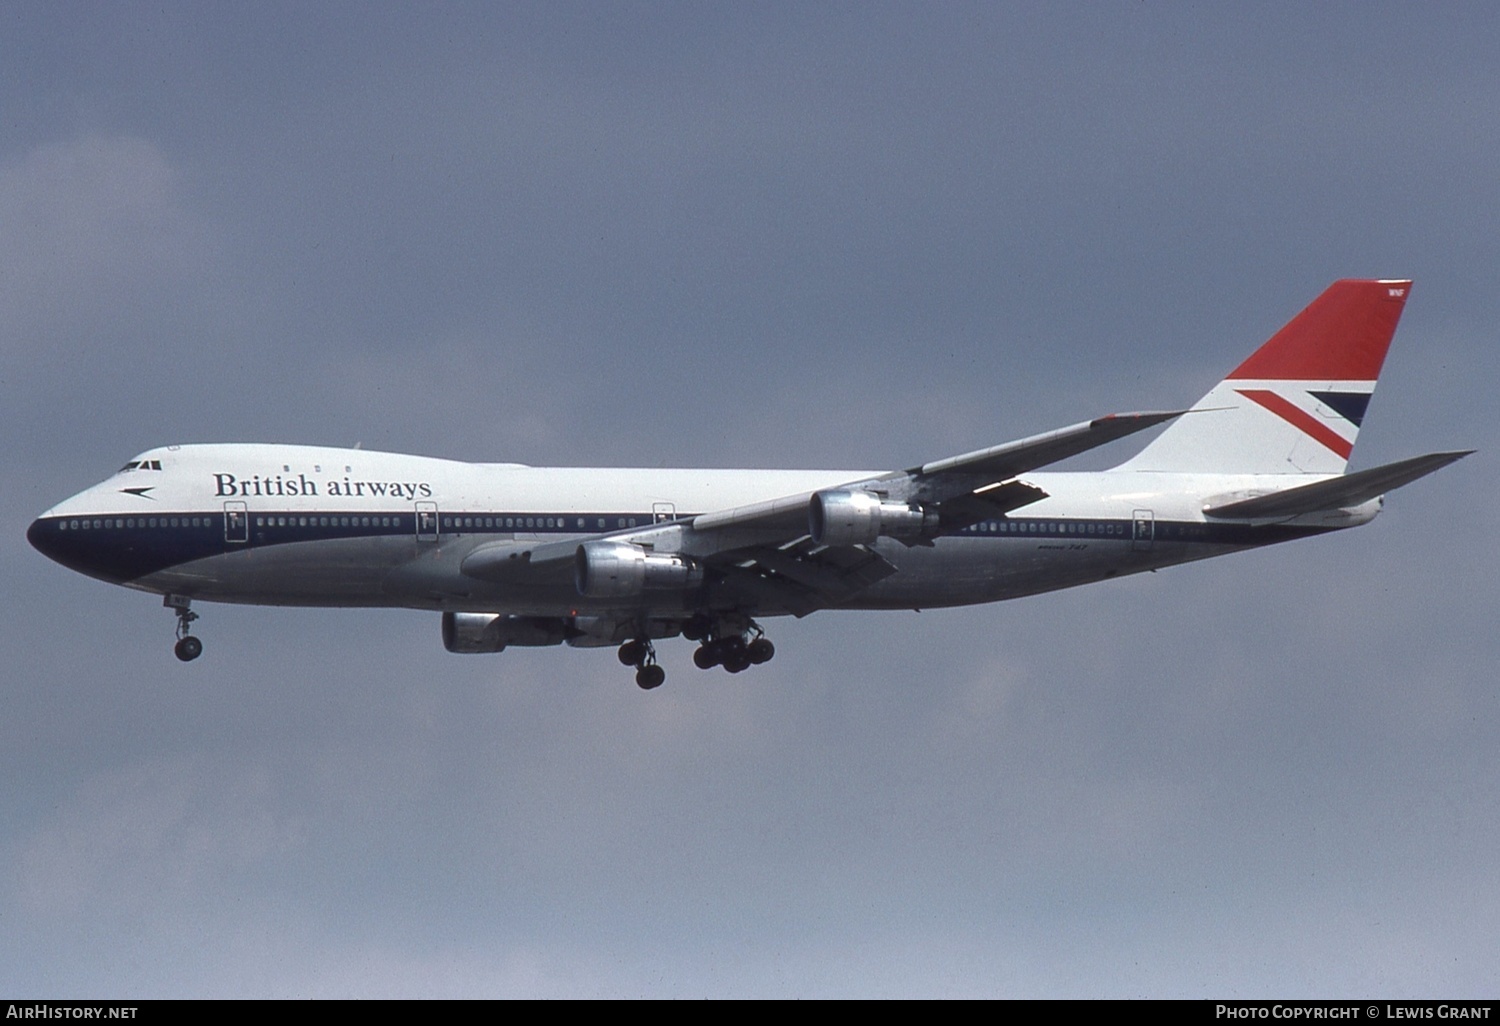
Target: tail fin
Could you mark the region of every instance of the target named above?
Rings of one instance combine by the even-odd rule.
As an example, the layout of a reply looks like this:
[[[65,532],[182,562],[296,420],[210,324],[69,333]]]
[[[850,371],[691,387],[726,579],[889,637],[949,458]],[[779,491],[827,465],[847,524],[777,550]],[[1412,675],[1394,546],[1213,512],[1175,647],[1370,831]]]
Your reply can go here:
[[[1341,474],[1344,470],[1412,284],[1404,280],[1342,280],[1334,283],[1133,459],[1121,465],[1120,470],[1220,473]]]

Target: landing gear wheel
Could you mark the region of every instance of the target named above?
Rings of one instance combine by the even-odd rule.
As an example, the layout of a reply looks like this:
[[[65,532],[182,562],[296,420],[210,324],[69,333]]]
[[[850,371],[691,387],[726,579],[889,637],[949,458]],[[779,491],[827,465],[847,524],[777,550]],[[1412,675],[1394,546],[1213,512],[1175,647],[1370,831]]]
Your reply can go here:
[[[637,667],[636,682],[641,689],[650,690],[660,686],[665,681],[665,670],[657,664],[654,647],[648,637],[640,637],[625,642],[618,648],[618,657],[622,664]]]
[[[746,648],[746,656],[751,664],[758,665],[768,662],[772,659],[775,653],[774,645],[766,637],[760,637],[750,642]]]
[[[703,670],[722,665],[728,673],[740,673],[752,666],[770,661],[775,653],[775,647],[755,621],[743,618],[726,618],[715,623],[711,633],[704,634],[700,645],[693,653],[694,665]],[[692,637],[704,625],[696,621],[704,614],[696,614],[683,625],[683,636]]]
[[[622,665],[640,667],[645,663],[649,650],[646,643],[640,640],[632,640],[624,643],[618,648],[618,657]]]
[[[202,641],[190,635],[191,623],[200,617],[190,609],[191,600],[184,596],[169,594],[164,596],[163,603],[165,607],[173,610],[177,618],[176,633],[177,641],[174,647],[174,653],[178,659],[184,662],[192,661],[201,655],[203,648]]]

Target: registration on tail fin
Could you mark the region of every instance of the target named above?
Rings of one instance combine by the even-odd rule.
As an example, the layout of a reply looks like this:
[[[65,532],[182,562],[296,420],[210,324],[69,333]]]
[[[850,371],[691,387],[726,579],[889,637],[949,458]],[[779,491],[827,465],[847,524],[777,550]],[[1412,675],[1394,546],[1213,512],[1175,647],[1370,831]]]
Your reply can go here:
[[[1342,280],[1334,283],[1214,388],[1140,454],[1118,468],[1124,470],[1205,473],[1285,474],[1339,474],[1344,471],[1411,286],[1408,280]]]

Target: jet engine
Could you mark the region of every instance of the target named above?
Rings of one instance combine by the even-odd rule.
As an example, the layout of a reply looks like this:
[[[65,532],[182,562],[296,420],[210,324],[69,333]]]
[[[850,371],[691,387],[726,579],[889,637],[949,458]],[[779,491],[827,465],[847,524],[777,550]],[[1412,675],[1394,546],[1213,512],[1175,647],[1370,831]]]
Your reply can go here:
[[[702,569],[681,555],[654,553],[634,544],[614,541],[595,541],[579,545],[575,558],[575,584],[580,595],[590,598],[618,598],[635,596],[648,589],[657,590],[691,587],[702,580]]]
[[[867,492],[833,490],[814,493],[809,504],[809,533],[817,544],[833,546],[849,546],[869,543],[882,536],[904,539],[920,538],[927,529],[935,527],[936,516],[904,503],[887,501]]]
[[[450,653],[466,654],[499,652],[511,645],[523,647],[542,647],[562,644],[568,630],[563,619],[482,613],[444,612],[442,618],[442,638],[444,646]]]

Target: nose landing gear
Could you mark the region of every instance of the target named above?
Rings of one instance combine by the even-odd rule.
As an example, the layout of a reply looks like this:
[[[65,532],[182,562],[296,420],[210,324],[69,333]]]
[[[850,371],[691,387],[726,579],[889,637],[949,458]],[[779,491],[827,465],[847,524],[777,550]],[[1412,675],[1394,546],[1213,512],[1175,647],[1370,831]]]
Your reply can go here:
[[[174,653],[180,661],[189,662],[199,657],[203,650],[203,644],[200,639],[190,634],[190,624],[200,617],[190,610],[190,598],[176,595],[166,595],[162,605],[175,611],[177,618],[176,635],[178,639],[174,647]]]

